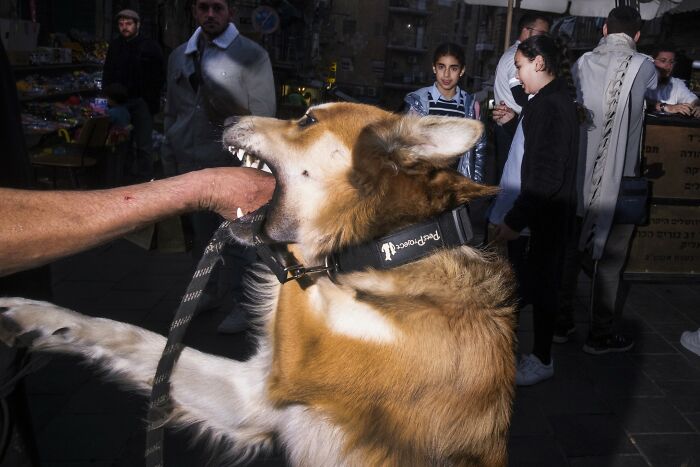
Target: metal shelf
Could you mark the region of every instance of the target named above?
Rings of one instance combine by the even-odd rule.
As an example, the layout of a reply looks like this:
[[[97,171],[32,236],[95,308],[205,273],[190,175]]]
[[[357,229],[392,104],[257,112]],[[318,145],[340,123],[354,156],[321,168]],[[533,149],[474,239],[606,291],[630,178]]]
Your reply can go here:
[[[15,66],[11,68],[15,74],[21,73],[22,74],[41,73],[57,71],[71,71],[93,68],[98,69],[103,67],[103,65],[98,63],[89,63],[52,64],[46,65],[31,65]]]
[[[33,96],[19,96],[19,102],[41,101],[45,100],[50,101],[58,100],[69,97],[76,94],[81,94],[96,93],[100,91],[96,88],[83,88],[79,89],[69,90],[57,93],[45,94]]]

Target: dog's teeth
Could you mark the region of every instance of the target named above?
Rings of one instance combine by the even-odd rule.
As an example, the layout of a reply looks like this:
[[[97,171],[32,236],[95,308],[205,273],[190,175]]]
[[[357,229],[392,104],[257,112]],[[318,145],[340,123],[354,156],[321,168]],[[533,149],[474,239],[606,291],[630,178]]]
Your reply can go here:
[[[239,161],[243,161],[243,158],[245,154],[245,150],[243,148],[239,148],[237,151],[236,155],[239,160]]]
[[[266,172],[271,173],[271,169],[269,168],[267,164],[263,164],[263,166],[261,170],[262,170]]]
[[[228,150],[231,154],[235,155],[236,153],[236,148],[233,146],[228,146]]]
[[[237,218],[239,218],[243,217],[243,212],[241,208],[239,206],[237,209]]]
[[[254,159],[253,166],[253,168],[260,169],[261,169],[264,163],[259,159]]]
[[[251,167],[253,162],[253,158],[251,155],[247,154],[245,154],[243,161],[243,166],[246,167]]]

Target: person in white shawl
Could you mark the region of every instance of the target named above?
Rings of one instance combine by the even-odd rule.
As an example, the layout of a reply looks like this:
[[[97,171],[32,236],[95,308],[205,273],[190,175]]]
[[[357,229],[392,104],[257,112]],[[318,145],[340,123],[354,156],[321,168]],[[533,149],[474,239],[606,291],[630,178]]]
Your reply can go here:
[[[641,19],[637,10],[631,7],[618,7],[611,10],[603,29],[603,37],[595,49],[583,55],[574,66],[572,72],[577,88],[579,101],[590,113],[592,124],[584,128],[580,140],[581,144],[579,170],[579,201],[578,214],[583,217],[579,249],[588,253],[597,262],[592,297],[592,318],[591,329],[583,351],[594,354],[629,350],[634,343],[614,333],[613,323],[624,302],[624,291],[621,274],[635,226],[614,224],[613,219],[622,177],[637,175],[644,115],[644,95],[647,89],[656,88],[657,74],[651,58],[636,51],[636,43],[640,37]]]

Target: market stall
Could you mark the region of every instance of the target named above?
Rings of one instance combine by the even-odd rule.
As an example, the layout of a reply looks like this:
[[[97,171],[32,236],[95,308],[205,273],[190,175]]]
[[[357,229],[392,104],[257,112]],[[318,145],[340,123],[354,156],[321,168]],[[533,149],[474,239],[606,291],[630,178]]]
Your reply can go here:
[[[89,147],[80,143],[87,138],[82,130],[87,122],[105,116],[107,111],[107,100],[101,94],[102,69],[108,44],[89,34],[73,29],[68,33],[46,33],[43,42],[44,46],[37,45],[41,24],[31,21],[12,19],[0,19],[0,30],[4,31],[3,39],[16,81],[17,94],[21,105],[21,116],[29,160],[34,170],[34,181],[37,187],[48,181],[52,187],[57,187],[57,175],[68,170],[71,175],[71,187],[78,187],[76,171],[91,166],[98,166],[95,180],[99,186],[113,185],[119,182],[121,171],[114,171],[113,167],[120,166],[119,161],[110,161],[121,155],[114,152],[115,143],[123,141],[126,137],[123,131],[114,134],[109,128],[104,139],[98,143],[92,142],[97,136],[92,137]],[[85,164],[87,155],[97,157],[92,164]],[[71,158],[71,152],[78,152],[80,157]]]

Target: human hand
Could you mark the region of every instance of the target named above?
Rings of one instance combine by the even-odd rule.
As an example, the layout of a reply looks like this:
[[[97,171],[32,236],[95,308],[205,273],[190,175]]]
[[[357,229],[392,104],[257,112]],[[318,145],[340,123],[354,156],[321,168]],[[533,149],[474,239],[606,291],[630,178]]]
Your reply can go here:
[[[513,109],[509,108],[502,100],[501,103],[494,108],[492,114],[492,118],[498,125],[502,125],[506,123],[515,117],[515,113]]]
[[[494,236],[493,241],[497,242],[500,241],[511,241],[516,239],[520,236],[519,232],[512,230],[506,223],[502,223],[494,226]]]
[[[271,174],[256,169],[241,167],[221,167],[200,171],[204,184],[204,188],[200,197],[199,208],[213,211],[230,220],[235,220],[241,214],[245,215],[256,210],[268,202],[272,197],[275,187],[275,179]]]
[[[700,118],[700,105],[696,105],[692,107],[692,116],[695,118]]]
[[[691,104],[667,104],[664,110],[669,113],[676,114],[680,114],[688,116],[692,116],[693,110]]]

